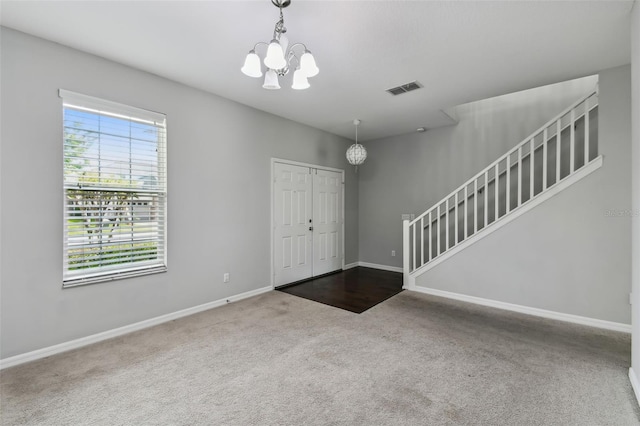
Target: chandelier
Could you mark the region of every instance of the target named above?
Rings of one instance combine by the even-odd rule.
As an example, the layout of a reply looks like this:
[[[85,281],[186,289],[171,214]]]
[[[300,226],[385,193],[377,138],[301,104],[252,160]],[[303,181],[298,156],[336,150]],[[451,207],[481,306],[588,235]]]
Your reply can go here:
[[[307,89],[310,85],[307,78],[317,75],[319,71],[313,56],[303,43],[298,43],[288,46],[289,42],[285,34],[287,30],[284,24],[282,9],[290,5],[291,0],[271,0],[274,5],[280,9],[280,19],[275,25],[271,43],[257,42],[247,55],[241,71],[247,76],[257,78],[262,77],[261,61],[255,50],[260,45],[267,46],[266,55],[264,59],[264,64],[267,69],[264,81],[263,88],[273,90],[280,89],[278,77],[282,77],[289,73],[292,65],[296,66],[293,75],[292,88],[298,90]]]
[[[357,166],[363,163],[367,157],[367,152],[364,146],[358,143],[358,127],[361,122],[359,119],[354,119],[353,123],[356,127],[356,143],[349,147],[346,153],[346,158],[350,164],[356,166],[356,172],[357,170]]]

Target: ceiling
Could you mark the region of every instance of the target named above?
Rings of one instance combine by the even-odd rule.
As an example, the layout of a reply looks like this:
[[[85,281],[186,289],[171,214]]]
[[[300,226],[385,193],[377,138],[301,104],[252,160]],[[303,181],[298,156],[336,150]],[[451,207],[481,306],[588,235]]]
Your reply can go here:
[[[291,90],[291,74],[281,79],[282,90],[270,91],[261,88],[262,79],[251,79],[240,72],[245,55],[257,42],[271,39],[278,12],[270,0],[242,1],[1,1],[0,23],[4,26],[38,36],[156,74],[325,131],[354,139],[353,118],[360,118],[359,139],[363,141],[413,132],[419,127],[433,128],[453,123],[443,110],[468,102],[588,75],[630,62],[630,12],[634,1],[325,1],[295,0],[283,12],[290,42],[304,42],[314,55],[321,73],[309,80],[312,88],[302,91]],[[416,79],[424,88],[394,97],[384,90]]]

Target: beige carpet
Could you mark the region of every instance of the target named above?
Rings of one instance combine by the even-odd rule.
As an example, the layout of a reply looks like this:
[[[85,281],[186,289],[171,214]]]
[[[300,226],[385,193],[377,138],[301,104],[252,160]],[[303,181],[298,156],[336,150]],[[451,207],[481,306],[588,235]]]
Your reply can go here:
[[[57,356],[1,371],[1,419],[3,425],[454,425],[639,425],[639,412],[627,376],[630,359],[630,336],[454,302],[410,292],[401,293],[360,315],[279,292],[270,293]]]

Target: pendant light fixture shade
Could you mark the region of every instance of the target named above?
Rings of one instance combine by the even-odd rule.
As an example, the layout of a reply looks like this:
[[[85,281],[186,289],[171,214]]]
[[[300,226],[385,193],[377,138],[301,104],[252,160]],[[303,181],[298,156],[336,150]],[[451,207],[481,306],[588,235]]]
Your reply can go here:
[[[275,70],[269,69],[265,75],[265,78],[264,83],[262,87],[269,90],[275,90],[280,89],[280,87],[277,74],[276,74]]]
[[[292,88],[296,90],[302,90],[306,89],[310,87],[310,85],[307,79],[307,75],[299,68],[294,72]]]
[[[259,56],[255,52],[255,50],[251,50],[247,56],[245,60],[244,65],[241,70],[246,76],[257,78],[262,77],[263,74],[261,70],[261,65]]]
[[[262,77],[261,61],[267,67],[263,87],[270,90],[281,89],[277,78],[284,77],[292,71],[293,77],[292,88],[296,90],[303,90],[310,87],[308,78],[316,76],[319,72],[315,59],[304,43],[297,42],[290,45],[286,35],[287,29],[284,24],[283,9],[289,6],[292,0],[271,0],[272,4],[279,8],[280,18],[275,25],[271,42],[258,42],[248,54],[241,70],[246,76],[257,78]],[[267,49],[263,60],[256,52],[257,48],[263,46]]]
[[[314,58],[310,51],[306,50],[302,56],[300,60],[300,67],[305,73],[307,77],[313,77],[315,76],[320,72],[317,66]]]
[[[266,56],[264,60],[265,65],[270,69],[277,70],[285,68],[287,64],[282,47],[277,39],[273,39],[268,47]]]
[[[362,145],[358,143],[358,127],[360,123],[360,119],[355,119],[353,122],[356,127],[356,143],[349,147],[346,153],[346,158],[350,164],[356,166],[356,172],[357,170],[357,166],[363,164],[367,157],[367,153],[366,148]]]
[[[346,157],[349,163],[356,166],[363,164],[367,157],[367,152],[364,146],[360,144],[352,144],[348,149],[346,153]]]
[[[278,40],[283,52],[287,52],[287,50],[289,46],[289,41],[287,37],[284,33],[281,33]]]

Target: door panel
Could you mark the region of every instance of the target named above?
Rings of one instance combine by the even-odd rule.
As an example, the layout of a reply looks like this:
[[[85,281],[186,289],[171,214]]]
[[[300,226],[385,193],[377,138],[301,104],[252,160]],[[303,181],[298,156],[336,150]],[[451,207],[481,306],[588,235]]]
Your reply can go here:
[[[282,163],[274,162],[273,245],[274,286],[279,286],[342,269],[342,173]]]
[[[317,169],[313,177],[313,222],[314,234],[313,239],[314,243],[313,250],[313,275],[315,276],[342,269],[342,254],[340,250],[342,246],[340,238],[342,231],[342,173],[338,172]]]
[[[312,277],[312,235],[309,229],[312,216],[312,176],[309,168],[281,163],[274,163],[274,249],[274,282],[276,286]]]

